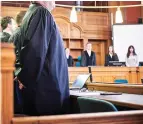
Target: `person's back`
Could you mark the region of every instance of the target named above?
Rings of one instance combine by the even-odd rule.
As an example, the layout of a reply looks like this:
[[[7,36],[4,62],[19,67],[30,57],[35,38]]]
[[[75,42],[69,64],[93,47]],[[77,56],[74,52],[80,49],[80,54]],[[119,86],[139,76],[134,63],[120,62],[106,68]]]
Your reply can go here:
[[[52,16],[48,10],[38,4],[33,4],[29,9],[24,18],[24,22],[21,26],[20,28],[21,36],[19,40],[20,40],[22,46],[21,47],[20,58],[21,70],[19,74],[17,76],[18,78],[25,87],[23,90],[24,106],[24,110],[25,114],[34,115],[40,115],[59,114],[63,114],[68,112],[69,102],[69,91],[68,72],[66,56],[65,55],[61,37]]]

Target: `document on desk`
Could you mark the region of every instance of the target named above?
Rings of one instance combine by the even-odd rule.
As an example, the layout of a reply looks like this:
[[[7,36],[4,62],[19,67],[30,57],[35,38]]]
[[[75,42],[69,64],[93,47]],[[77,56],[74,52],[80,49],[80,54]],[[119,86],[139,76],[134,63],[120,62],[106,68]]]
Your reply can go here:
[[[101,94],[98,92],[94,91],[90,92],[90,91],[85,92],[77,91],[71,91],[70,89],[70,95],[77,96],[99,96]]]

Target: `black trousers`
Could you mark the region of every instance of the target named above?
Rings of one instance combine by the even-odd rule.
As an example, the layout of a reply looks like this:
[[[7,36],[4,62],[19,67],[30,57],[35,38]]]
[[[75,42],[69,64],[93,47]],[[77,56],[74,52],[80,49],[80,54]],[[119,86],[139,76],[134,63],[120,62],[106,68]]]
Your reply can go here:
[[[14,114],[23,114],[23,105],[22,94],[20,93],[22,93],[20,89],[19,88],[19,84],[17,80],[15,80],[14,83]]]

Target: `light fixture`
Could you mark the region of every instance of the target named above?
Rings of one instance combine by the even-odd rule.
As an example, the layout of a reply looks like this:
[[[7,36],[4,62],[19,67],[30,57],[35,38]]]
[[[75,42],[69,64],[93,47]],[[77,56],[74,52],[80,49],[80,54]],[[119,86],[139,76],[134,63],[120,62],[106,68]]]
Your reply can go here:
[[[77,22],[77,14],[75,8],[76,7],[73,7],[71,13],[70,18],[70,22],[74,22],[73,23]]]
[[[116,13],[116,19],[115,17],[116,23],[122,23],[123,21],[122,13],[120,9],[120,7],[118,7]]]

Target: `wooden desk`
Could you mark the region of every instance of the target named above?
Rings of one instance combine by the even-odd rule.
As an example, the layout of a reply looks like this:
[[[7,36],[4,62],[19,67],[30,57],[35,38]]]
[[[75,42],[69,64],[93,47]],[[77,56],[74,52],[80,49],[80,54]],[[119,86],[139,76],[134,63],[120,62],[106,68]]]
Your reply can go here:
[[[131,108],[136,109],[143,109],[143,95],[130,94],[126,94],[124,93],[121,95],[100,95],[100,91],[92,92],[84,92],[74,91],[70,91],[70,94],[72,98],[75,98],[83,96],[85,97],[89,97],[101,99],[109,101],[113,103],[114,104],[122,106]]]
[[[89,73],[89,71],[88,67],[70,67],[68,68],[69,76],[69,82],[72,84],[76,79],[79,74],[83,74],[87,73],[85,74]],[[86,82],[91,82],[89,80]]]
[[[93,82],[114,82],[115,79],[124,79],[129,80],[127,81],[131,84],[141,84],[141,79],[140,79],[141,77],[137,75],[140,75],[138,74],[142,72],[139,72],[143,70],[140,69],[139,71],[139,68],[133,67],[106,67],[102,66],[100,67],[91,67],[92,74],[93,78]],[[141,66],[140,68],[142,68]]]
[[[129,84],[141,84],[141,78],[143,78],[143,67],[136,67],[138,68],[134,67],[111,67],[97,66],[93,66],[95,67],[91,67],[92,76],[93,78],[93,82],[108,82],[106,83],[114,82],[115,79],[124,79],[128,80]],[[89,73],[88,67],[70,67],[68,68],[69,72],[69,81],[72,82],[76,79],[77,75],[84,73]],[[90,82],[90,80],[86,81],[89,82]]]
[[[137,84],[139,85],[133,85],[129,84],[131,85],[127,84],[115,84],[101,83],[87,83],[87,85],[88,89],[93,90],[105,91],[114,92],[131,93],[129,94],[142,94],[143,96],[143,85],[141,84],[142,85]]]

